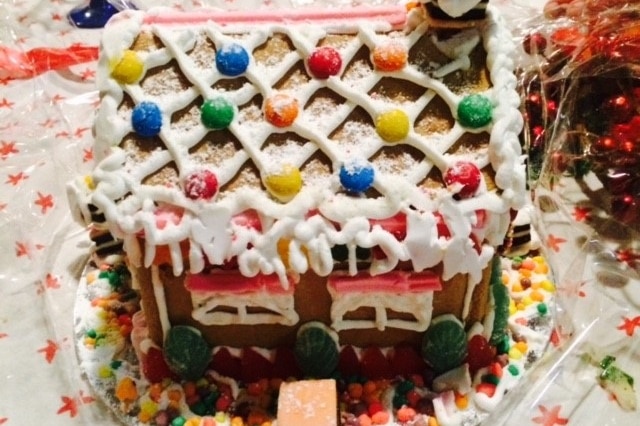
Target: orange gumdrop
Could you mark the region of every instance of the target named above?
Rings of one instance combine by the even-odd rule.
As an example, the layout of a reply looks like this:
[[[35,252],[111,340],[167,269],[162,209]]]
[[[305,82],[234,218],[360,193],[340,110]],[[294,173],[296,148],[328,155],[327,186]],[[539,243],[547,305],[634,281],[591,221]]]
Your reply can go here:
[[[299,110],[298,100],[288,94],[278,93],[266,99],[264,105],[264,112],[266,120],[277,127],[287,127],[291,125],[297,117]]]
[[[372,60],[375,66],[379,70],[388,72],[401,70],[407,64],[408,56],[408,51],[405,45],[397,41],[391,41],[389,42],[375,47],[372,53]]]

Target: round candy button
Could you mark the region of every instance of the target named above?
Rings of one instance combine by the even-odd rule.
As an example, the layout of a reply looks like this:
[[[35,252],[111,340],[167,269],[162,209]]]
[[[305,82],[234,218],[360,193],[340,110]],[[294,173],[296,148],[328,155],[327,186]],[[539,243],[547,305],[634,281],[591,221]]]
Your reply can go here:
[[[406,66],[408,58],[408,51],[406,46],[398,41],[392,41],[379,45],[374,48],[372,54],[372,61],[377,69],[381,71],[390,72],[398,71]]]
[[[311,53],[307,60],[307,65],[310,72],[315,78],[322,79],[326,79],[339,73],[342,66],[342,59],[340,53],[334,48],[328,46],[324,46],[318,48]]]
[[[291,96],[283,93],[278,93],[266,99],[264,105],[264,112],[266,120],[276,127],[289,127],[295,120],[299,112],[299,105],[297,100]]]
[[[302,187],[302,177],[300,171],[297,167],[290,165],[284,165],[280,171],[269,175],[264,179],[264,183],[268,191],[276,198],[281,201],[285,202],[290,200],[299,192]]]
[[[184,183],[184,191],[186,196],[191,199],[203,199],[207,200],[212,198],[216,195],[218,188],[218,181],[216,175],[212,171],[205,169],[201,170],[195,171],[186,176]]]
[[[135,106],[132,112],[132,125],[134,130],[143,137],[151,137],[155,136],[160,132],[162,125],[162,114],[158,105],[152,102],[144,101]]]
[[[410,121],[406,113],[401,110],[396,109],[380,114],[377,118],[375,124],[377,133],[384,141],[392,143],[397,142],[407,137],[410,127]]]
[[[345,164],[340,168],[339,177],[341,185],[349,192],[356,193],[360,193],[364,192],[370,188],[374,181],[375,172],[371,164],[366,161],[355,160]]]
[[[228,127],[235,115],[234,105],[225,98],[223,97],[218,97],[216,98],[205,101],[201,108],[201,121],[208,129],[222,129]]]
[[[480,128],[490,123],[492,119],[492,114],[493,106],[490,100],[485,96],[478,94],[475,94],[464,97],[459,104],[457,110],[458,120],[463,126],[471,128]]]
[[[120,84],[134,84],[142,77],[144,70],[144,65],[142,61],[138,56],[137,53],[131,50],[126,50],[118,62],[112,68],[111,76]]]
[[[243,73],[247,70],[249,63],[249,55],[245,48],[236,43],[232,43],[223,47],[217,51],[215,59],[217,68],[219,72],[227,76],[237,76]]]

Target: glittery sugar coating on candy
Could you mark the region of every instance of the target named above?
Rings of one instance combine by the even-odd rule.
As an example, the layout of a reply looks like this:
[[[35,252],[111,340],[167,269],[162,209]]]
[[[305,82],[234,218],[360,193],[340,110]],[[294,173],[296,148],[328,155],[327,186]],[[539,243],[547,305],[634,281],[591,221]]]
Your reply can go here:
[[[266,99],[264,105],[264,112],[266,120],[273,125],[277,127],[287,127],[293,124],[299,113],[299,105],[297,99],[285,93],[278,93]]]
[[[205,199],[205,200],[213,198],[216,194],[218,189],[218,181],[216,175],[211,170],[205,169],[203,170],[195,171],[191,173],[185,178],[184,191],[186,196],[192,199]]]
[[[377,46],[373,49],[372,56],[372,61],[378,70],[388,72],[399,71],[406,66],[408,58],[408,51],[405,45],[397,41],[392,41]]]
[[[458,120],[463,126],[471,128],[480,128],[490,123],[492,119],[493,106],[490,100],[485,96],[478,94],[475,94],[464,97],[458,105],[457,112]]]
[[[378,116],[375,123],[377,132],[380,137],[387,142],[392,143],[398,142],[407,137],[409,133],[411,124],[407,115],[404,111],[397,109],[396,109],[382,113]]]
[[[111,74],[112,77],[121,84],[133,84],[140,80],[144,73],[144,64],[137,54],[137,53],[131,50],[125,50],[121,59],[114,65]]]
[[[201,121],[208,129],[222,129],[228,127],[234,119],[235,113],[235,109],[233,104],[223,97],[219,97],[205,101],[201,107]]]
[[[227,76],[237,76],[245,72],[249,64],[250,59],[246,49],[237,43],[233,43],[223,47],[216,52],[215,63],[216,61],[216,66],[219,72]]]
[[[375,172],[371,164],[364,160],[360,161],[355,160],[343,165],[340,169],[339,176],[341,185],[349,192],[356,193],[360,193],[369,189],[374,182]]]
[[[329,46],[324,46],[316,49],[310,54],[307,60],[307,66],[310,72],[315,78],[322,79],[326,79],[339,73],[342,67],[342,59],[340,53],[335,49]]]
[[[264,183],[271,195],[272,195],[279,200],[284,202],[288,201],[298,193],[302,187],[302,177],[300,171],[297,167],[290,165],[284,165],[280,171],[276,173],[273,173],[264,178]]]
[[[446,170],[443,177],[445,183],[447,187],[460,186],[456,194],[461,198],[468,198],[473,196],[479,187],[481,182],[481,172],[475,164],[467,161],[458,161]]]
[[[135,106],[132,112],[131,118],[133,129],[139,134],[144,137],[152,137],[158,135],[162,126],[162,114],[159,106],[153,102],[145,101]]]

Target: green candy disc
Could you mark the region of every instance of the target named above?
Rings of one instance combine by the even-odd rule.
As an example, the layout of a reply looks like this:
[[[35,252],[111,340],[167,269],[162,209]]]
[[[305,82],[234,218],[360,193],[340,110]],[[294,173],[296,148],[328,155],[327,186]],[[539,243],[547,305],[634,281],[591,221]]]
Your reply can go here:
[[[170,329],[165,340],[163,350],[165,359],[170,369],[184,379],[189,380],[194,380],[200,378],[211,360],[212,353],[210,348],[198,330],[189,326],[182,326],[178,325]]]
[[[301,327],[297,335],[294,350],[295,357],[299,367],[306,376],[317,378],[326,378],[331,376],[337,368],[339,357],[339,350],[337,341],[337,337],[333,331],[320,322],[310,322]]]
[[[467,340],[465,331],[461,322],[454,316],[450,314],[446,314],[435,318],[423,336],[421,351],[423,359],[432,366],[436,373],[441,373],[452,369],[461,365],[464,361],[467,355]]]
[[[478,94],[475,94],[464,97],[458,105],[457,112],[458,120],[463,126],[471,128],[480,128],[490,123],[492,119],[492,114],[493,106],[490,100],[485,96]]]
[[[205,101],[201,108],[201,121],[208,129],[223,129],[229,126],[233,120],[235,113],[234,106],[226,99],[222,97],[215,98]]]
[[[491,281],[491,294],[494,310],[493,330],[489,340],[490,345],[497,346],[502,342],[508,331],[508,325],[510,296],[507,287],[503,284],[501,279],[502,275],[502,271],[501,260],[499,256],[495,256],[492,264]]]

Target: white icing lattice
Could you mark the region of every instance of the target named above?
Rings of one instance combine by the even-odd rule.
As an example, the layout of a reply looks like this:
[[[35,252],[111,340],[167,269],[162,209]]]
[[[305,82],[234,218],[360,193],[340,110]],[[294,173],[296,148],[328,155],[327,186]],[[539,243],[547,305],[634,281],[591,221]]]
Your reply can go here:
[[[201,18],[197,23],[144,23],[142,16],[133,13],[106,28],[104,53],[100,64],[103,98],[96,125],[98,156],[106,155],[93,175],[98,184],[92,201],[104,212],[112,232],[125,239],[133,254],[138,236],[144,234],[145,258],[131,261],[151,265],[158,245],[169,245],[175,274],[184,270],[180,241],[187,240],[190,271],[199,272],[207,261],[215,265],[236,257],[243,276],[277,273],[285,284],[287,272],[302,273],[310,268],[324,276],[332,271],[331,247],[345,244],[350,251],[349,270],[355,273],[355,247],[381,247],[386,258],[373,260],[370,271],[375,275],[392,270],[400,261],[412,261],[416,271],[443,263],[445,280],[458,273],[469,273],[476,283],[497,245],[501,242],[509,222],[509,210],[524,203],[524,174],[518,136],[522,120],[517,109],[519,101],[510,53],[512,46],[505,29],[490,18],[482,28],[464,32],[457,47],[445,42],[441,47],[447,63],[426,65],[410,61],[401,71],[387,72],[349,66],[364,48],[367,52],[391,40],[413,51],[429,30],[424,22],[406,32],[394,30],[384,21],[353,20],[343,25],[352,35],[336,48],[344,61],[341,75],[322,80],[303,75],[299,87],[275,87],[292,75],[328,34],[327,25],[310,23],[222,25]],[[374,126],[346,120],[357,110],[366,112],[373,124],[379,115],[400,108],[413,124],[435,98],[444,102],[454,119],[460,99],[469,93],[456,93],[444,84],[442,78],[470,65],[469,54],[481,40],[486,51],[491,87],[480,91],[493,104],[491,123],[474,129],[464,127],[457,121],[446,131],[424,135],[412,128],[399,144],[424,156],[418,159],[406,155],[399,167],[372,160],[390,145],[379,136]],[[221,193],[213,200],[192,200],[180,188],[189,172],[202,167],[203,155],[188,152],[207,138],[208,143],[231,133],[233,141],[227,156],[213,167],[221,188],[229,188],[250,162],[257,169],[262,180],[287,164],[302,169],[303,186],[293,199],[284,203],[272,197],[259,182]],[[252,53],[276,34],[282,34],[295,48],[274,61],[260,62],[253,58],[235,86],[211,64],[206,67],[202,55],[192,52],[206,39],[218,50],[235,43]],[[460,159],[472,161],[481,168],[492,167],[499,191],[489,190],[483,183],[473,197],[458,201],[447,188],[426,189],[419,186],[435,167],[441,172]],[[291,126],[280,128],[267,122],[254,99],[266,99],[278,91],[294,97],[302,107],[310,103],[320,90],[328,90],[344,101],[327,112],[323,107],[303,109]],[[136,106],[145,100],[159,105],[163,123],[154,148],[140,156],[123,151],[120,144],[133,132],[127,98]],[[187,126],[173,118],[202,101],[222,96],[238,107],[236,116],[226,131],[208,129],[197,119]],[[138,84],[120,84],[108,75],[113,65],[143,32],[151,32],[157,41],[154,48],[137,52],[148,75]],[[379,197],[354,196],[343,191],[337,174],[341,166],[354,159],[371,161],[375,171],[373,186]],[[388,77],[424,91],[412,100],[391,100],[374,90]],[[388,219],[400,214],[406,217],[407,238],[400,242],[382,227],[372,227],[369,219]],[[465,134],[487,132],[489,144],[476,150],[451,150]],[[151,84],[154,69],[176,65],[174,75],[161,89]],[[326,176],[306,171],[304,166],[319,154],[330,162]],[[259,212],[260,226],[234,223],[232,218],[251,210]],[[158,214],[168,207],[182,211],[174,222],[158,227]],[[144,184],[145,177],[177,169],[160,185]],[[441,217],[451,234],[446,239],[438,235],[436,217]],[[286,266],[277,243],[289,240]],[[341,133],[340,144],[331,138],[338,129]],[[271,146],[274,135],[285,141]],[[478,225],[478,211],[486,212]]]

